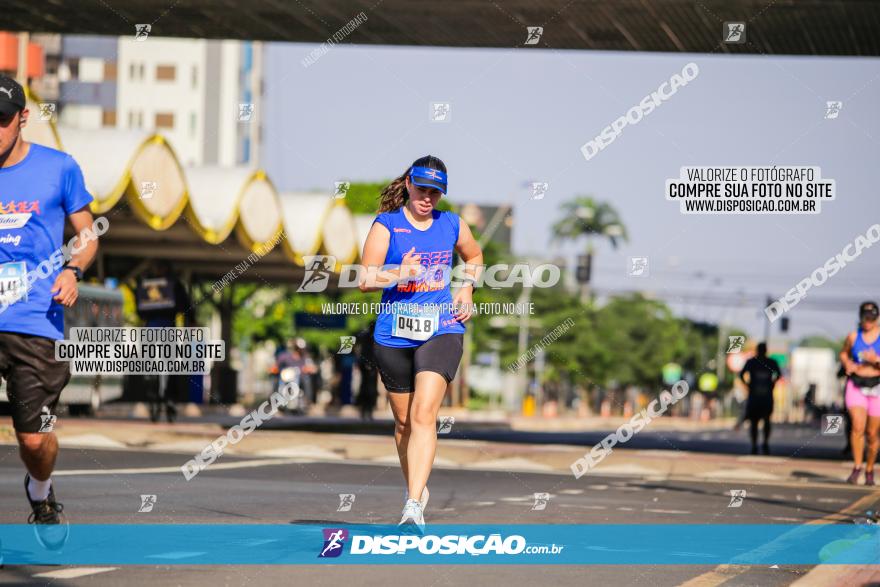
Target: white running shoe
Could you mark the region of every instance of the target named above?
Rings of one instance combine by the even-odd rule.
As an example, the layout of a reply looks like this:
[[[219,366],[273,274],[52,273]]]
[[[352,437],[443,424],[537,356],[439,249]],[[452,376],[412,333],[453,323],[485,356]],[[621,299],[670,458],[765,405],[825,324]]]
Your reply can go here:
[[[426,485],[422,493],[420,500],[419,500],[422,512],[424,513],[428,504],[430,495]]]
[[[421,497],[419,501],[423,514],[426,510],[426,508],[429,501],[430,495],[427,485],[423,490]],[[405,488],[404,493],[404,500],[407,501],[409,497],[408,489]]]
[[[422,509],[419,501],[412,499],[408,499],[404,507],[401,520],[399,525],[415,525],[421,533],[424,531],[425,525]]]

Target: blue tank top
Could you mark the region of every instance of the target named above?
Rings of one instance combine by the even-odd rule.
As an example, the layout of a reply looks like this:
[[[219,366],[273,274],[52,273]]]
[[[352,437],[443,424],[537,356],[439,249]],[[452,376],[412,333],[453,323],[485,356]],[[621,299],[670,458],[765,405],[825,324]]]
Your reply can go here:
[[[880,356],[880,336],[870,344],[866,343],[863,338],[863,331],[859,327],[855,341],[852,347],[851,352],[853,359],[856,363],[862,363],[861,353],[869,349],[873,349]]]
[[[384,264],[400,265],[404,254],[415,246],[415,253],[421,256],[421,264],[434,270],[426,273],[417,280],[402,282],[382,290],[382,312],[378,315],[373,339],[381,345],[399,348],[417,347],[426,342],[393,335],[394,315],[388,310],[395,302],[405,306],[434,304],[441,307],[437,328],[430,338],[444,334],[465,332],[465,326],[455,319],[450,310],[452,299],[448,277],[452,267],[454,248],[459,236],[460,223],[459,218],[454,212],[432,211],[433,222],[426,230],[420,230],[412,226],[401,208],[395,211],[380,213],[374,221],[386,227],[390,233],[390,241]],[[441,273],[440,267],[446,267],[445,280]]]

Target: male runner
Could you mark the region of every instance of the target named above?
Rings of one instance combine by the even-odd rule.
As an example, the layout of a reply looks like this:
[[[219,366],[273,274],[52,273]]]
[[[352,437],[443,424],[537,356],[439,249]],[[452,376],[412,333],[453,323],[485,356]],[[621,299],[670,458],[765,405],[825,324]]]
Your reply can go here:
[[[769,454],[769,438],[771,430],[770,418],[773,410],[773,389],[781,374],[780,367],[774,359],[768,357],[766,343],[762,342],[757,345],[756,355],[748,360],[740,374],[740,378],[748,385],[749,392],[746,404],[745,416],[750,422],[751,450],[752,454],[758,454],[758,423],[763,419],[763,439],[762,450],[763,454]],[[744,377],[749,374],[748,380]]]
[[[5,382],[21,457],[27,470],[24,485],[32,511],[28,521],[34,524],[58,524],[64,522],[62,505],[57,502],[50,479],[58,451],[57,439],[52,431],[55,419],[54,411],[61,392],[70,378],[69,363],[55,360],[54,340],[64,337],[63,307],[73,306],[78,296],[77,283],[97,253],[97,240],[79,237],[73,245],[74,255],[62,267],[61,249],[65,218],[69,219],[78,236],[91,229],[93,221],[88,205],[93,200],[85,187],[81,170],[71,156],[56,150],[24,141],[20,133],[29,116],[23,87],[10,77],[0,76],[0,376]],[[41,535],[57,537],[60,546],[67,537],[65,532]]]

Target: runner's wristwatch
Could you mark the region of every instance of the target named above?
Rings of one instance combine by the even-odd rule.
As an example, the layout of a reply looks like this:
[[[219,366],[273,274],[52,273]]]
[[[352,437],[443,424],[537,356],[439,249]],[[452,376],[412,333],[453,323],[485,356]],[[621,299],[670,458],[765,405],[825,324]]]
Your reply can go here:
[[[64,265],[62,270],[69,270],[73,271],[77,282],[81,281],[83,277],[82,269],[76,266],[70,265]]]

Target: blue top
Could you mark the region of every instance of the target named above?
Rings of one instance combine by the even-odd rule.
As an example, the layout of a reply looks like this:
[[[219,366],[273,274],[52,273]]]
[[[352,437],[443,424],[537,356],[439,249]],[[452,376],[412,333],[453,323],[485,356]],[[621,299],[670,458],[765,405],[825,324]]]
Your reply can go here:
[[[873,349],[880,356],[880,335],[876,340],[869,344],[864,341],[863,336],[863,330],[859,327],[855,341],[852,347],[851,352],[853,359],[856,363],[862,363],[861,353],[869,349]]]
[[[443,334],[466,332],[464,325],[455,319],[450,310],[452,296],[449,287],[449,276],[452,267],[454,247],[459,238],[460,222],[458,215],[452,212],[432,211],[433,223],[425,230],[418,229],[411,224],[400,207],[397,211],[380,213],[374,221],[386,227],[390,233],[390,241],[384,264],[400,265],[404,254],[415,246],[414,254],[419,254],[422,266],[437,268],[410,282],[402,282],[385,289],[382,296],[382,312],[378,315],[373,340],[385,346],[401,348],[417,347],[426,342],[392,335],[393,315],[388,310],[389,304],[400,302],[407,304],[428,304],[443,305],[437,329],[431,337]],[[445,279],[440,270],[444,266],[446,272]]]
[[[14,332],[62,340],[64,333],[63,307],[52,299],[51,290],[63,264],[60,249],[62,244],[65,218],[92,202],[92,196],[87,192],[80,168],[70,155],[54,149],[31,143],[24,159],[15,165],[0,169],[0,300],[21,286],[25,273],[33,271],[43,262],[49,273],[44,279],[42,271],[34,281],[32,289],[5,308],[0,303],[0,331]]]

